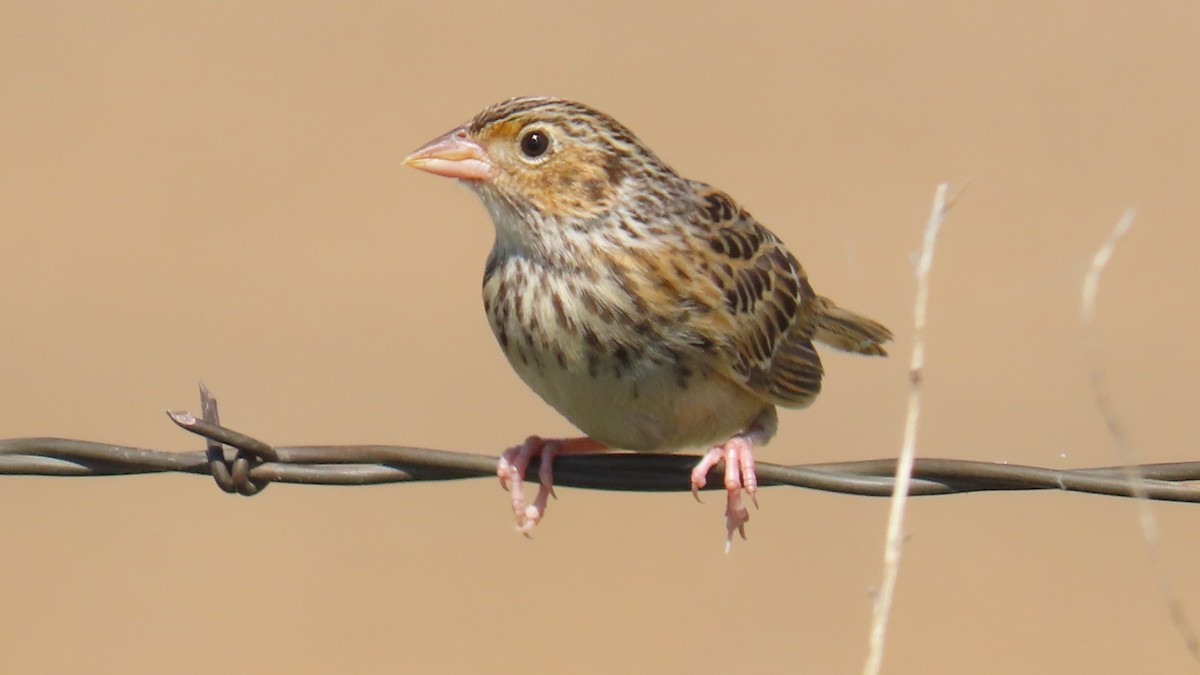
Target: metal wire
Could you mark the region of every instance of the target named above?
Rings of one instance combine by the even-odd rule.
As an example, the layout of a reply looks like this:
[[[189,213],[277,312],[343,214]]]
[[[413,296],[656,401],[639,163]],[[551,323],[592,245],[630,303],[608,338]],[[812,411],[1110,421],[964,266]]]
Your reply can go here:
[[[248,495],[256,494],[272,482],[335,485],[356,485],[495,477],[497,458],[488,455],[388,445],[307,446],[277,447],[220,425],[215,398],[201,385],[203,420],[185,412],[168,412],[172,420],[181,427],[206,439],[206,451],[174,452],[59,438],[23,438],[0,440],[0,475],[105,476],[171,472],[211,475],[223,491]],[[1122,466],[1060,470],[1030,466],[964,460],[917,458],[909,494],[921,496],[990,491],[1058,490],[1127,497],[1135,494]],[[633,453],[559,456],[554,465],[555,485],[602,490],[665,492],[691,490],[690,473],[698,456]],[[760,486],[782,485],[855,495],[890,496],[897,460],[879,460],[787,466],[765,463],[756,465]],[[1200,502],[1200,477],[1200,461],[1135,466],[1147,498],[1165,501]],[[723,489],[719,474],[714,470],[705,489]],[[536,477],[538,465],[535,459],[526,473]]]

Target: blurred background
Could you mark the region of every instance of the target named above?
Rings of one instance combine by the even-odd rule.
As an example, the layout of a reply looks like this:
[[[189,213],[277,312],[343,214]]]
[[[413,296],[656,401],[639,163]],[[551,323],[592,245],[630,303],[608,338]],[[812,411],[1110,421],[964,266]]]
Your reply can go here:
[[[1114,400],[1141,461],[1198,460],[1195,411],[1200,159],[1200,6],[1183,3],[659,3],[168,3],[6,2],[0,5],[0,437],[59,436],[184,451],[202,447],[163,416],[164,408],[198,409],[196,382],[202,378],[220,398],[224,422],[275,444],[379,442],[495,453],[533,433],[564,436],[573,430],[512,374],[486,324],[478,291],[493,228],[467,190],[401,166],[404,154],[501,98],[542,92],[585,101],[621,119],[680,172],[725,188],[790,244],[820,291],[891,326],[899,338],[888,361],[825,352],[826,389],[812,409],[781,414],[781,431],[760,460],[795,463],[896,457],[901,439],[912,322],[913,260],[937,182],[969,183],[944,227],[933,272],[921,455],[1068,468],[1119,462],[1090,393],[1079,325],[1079,286],[1089,258],[1127,207],[1140,209],[1101,286],[1096,334]],[[562,490],[531,541],[515,535],[505,496],[494,480],[354,488],[274,486],[252,500],[225,496],[204,478],[164,476],[92,479],[0,477],[0,670],[17,673],[400,672],[858,672],[865,657],[873,588],[879,583],[887,500],[778,488],[763,491],[745,541],[723,555],[722,499]],[[1176,673],[1196,667],[1170,621],[1129,500],[1032,492],[915,499],[885,662],[887,673]],[[1200,506],[1156,503],[1164,562],[1186,611],[1200,623]]]

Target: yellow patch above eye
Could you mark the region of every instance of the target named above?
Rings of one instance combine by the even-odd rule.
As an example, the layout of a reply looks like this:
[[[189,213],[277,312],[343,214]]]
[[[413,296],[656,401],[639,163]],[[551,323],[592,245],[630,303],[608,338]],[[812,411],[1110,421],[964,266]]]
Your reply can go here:
[[[495,123],[487,127],[481,135],[486,139],[515,139],[520,131],[525,125],[525,123],[517,120],[507,120]]]

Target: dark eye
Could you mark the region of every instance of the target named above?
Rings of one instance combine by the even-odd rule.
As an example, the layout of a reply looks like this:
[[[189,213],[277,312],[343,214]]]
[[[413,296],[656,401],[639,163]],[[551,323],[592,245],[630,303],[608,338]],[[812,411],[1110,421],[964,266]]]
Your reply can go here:
[[[528,131],[521,137],[520,144],[521,150],[524,155],[529,158],[536,158],[541,156],[547,151],[550,140],[548,135],[541,131]]]

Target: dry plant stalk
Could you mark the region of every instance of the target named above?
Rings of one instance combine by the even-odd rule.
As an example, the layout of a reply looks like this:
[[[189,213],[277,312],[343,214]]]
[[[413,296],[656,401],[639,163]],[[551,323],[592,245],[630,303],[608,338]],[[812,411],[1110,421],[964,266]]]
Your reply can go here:
[[[1084,278],[1081,295],[1081,328],[1090,382],[1096,405],[1103,419],[1134,497],[1145,548],[1154,570],[1160,594],[1168,608],[1173,625],[1182,638],[1194,660],[1200,661],[1200,644],[1185,612],[1184,607],[1162,558],[1158,525],[1151,506],[1145,478],[1136,466],[1136,454],[1111,398],[1106,369],[1101,357],[1094,322],[1100,280],[1120,240],[1134,224],[1135,210],[1131,208],[1124,213],[1108,237],[1094,255]]]
[[[954,201],[948,197],[949,183],[942,183],[937,186],[930,217],[925,229],[922,248],[916,271],[917,286],[914,310],[914,333],[910,369],[910,389],[904,435],[892,496],[884,552],[884,570],[882,583],[875,596],[867,660],[863,671],[865,675],[878,675],[882,664],[888,619],[898,576],[903,537],[903,525],[905,509],[915,461],[917,428],[920,414],[920,393],[925,356],[925,330],[930,283],[929,279],[937,237],[946,214]]]

